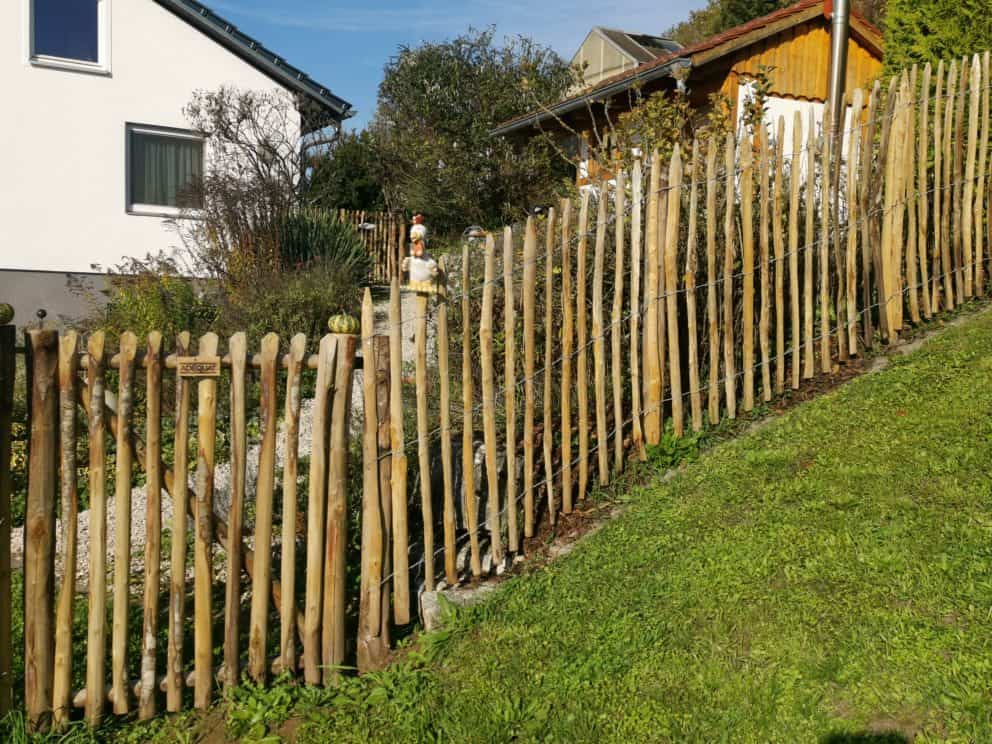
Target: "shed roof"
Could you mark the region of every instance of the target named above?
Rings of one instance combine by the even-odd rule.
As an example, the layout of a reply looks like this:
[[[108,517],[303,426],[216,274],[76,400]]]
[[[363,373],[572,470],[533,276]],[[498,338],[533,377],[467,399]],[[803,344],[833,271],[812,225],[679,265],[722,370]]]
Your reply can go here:
[[[655,35],[636,33],[603,27],[595,27],[596,30],[623,50],[626,54],[639,63],[648,62],[660,55],[675,51],[681,48],[680,44],[671,39]]]
[[[661,54],[631,70],[626,71],[598,83],[593,87],[552,105],[520,116],[503,123],[493,130],[493,135],[503,135],[570,112],[598,100],[605,100],[640,83],[668,76],[677,69],[686,67],[697,68],[715,61],[744,47],[818,17],[832,18],[833,0],[801,0],[796,3],[707,38],[695,44]],[[851,34],[867,49],[878,57],[882,55],[882,36],[880,31],[857,11],[851,10]]]

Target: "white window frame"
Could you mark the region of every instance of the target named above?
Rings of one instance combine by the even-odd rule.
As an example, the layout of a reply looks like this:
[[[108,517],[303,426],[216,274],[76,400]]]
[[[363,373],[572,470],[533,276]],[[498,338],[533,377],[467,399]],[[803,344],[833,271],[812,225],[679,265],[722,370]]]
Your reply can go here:
[[[203,148],[203,170],[206,166],[206,141],[204,136],[194,131],[170,127],[128,123],[125,127],[125,212],[130,215],[173,219],[181,216],[194,218],[200,216],[201,211],[196,209],[186,209],[164,205],[145,204],[132,201],[132,134],[144,134],[202,142]]]
[[[112,48],[111,29],[111,0],[98,0],[98,58],[97,63],[35,53],[34,43],[35,13],[35,0],[22,0],[25,21],[24,28],[24,41],[27,63],[33,66],[49,68],[107,76],[111,75],[111,52]]]

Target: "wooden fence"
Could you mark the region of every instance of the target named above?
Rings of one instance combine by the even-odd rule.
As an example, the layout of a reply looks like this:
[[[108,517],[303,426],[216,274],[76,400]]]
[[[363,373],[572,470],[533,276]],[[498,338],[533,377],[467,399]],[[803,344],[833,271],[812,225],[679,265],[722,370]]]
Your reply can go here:
[[[94,724],[110,701],[118,714],[181,708],[189,686],[196,708],[209,705],[217,681],[226,686],[284,669],[310,684],[331,684],[343,663],[368,668],[384,661],[391,628],[414,619],[417,593],[497,573],[537,535],[662,440],[737,416],[851,360],[879,342],[986,292],[989,236],[989,59],[986,55],[900,74],[886,87],[852,93],[852,130],[843,134],[845,161],[837,169],[830,131],[796,116],[791,142],[784,141],[784,121],[753,136],[681,143],[666,160],[656,154],[522,225],[465,245],[460,256],[446,256],[447,299],[417,294],[413,313],[404,317],[399,278],[391,279],[387,331],[376,327],[371,293],[364,298],[361,337],[328,335],[314,348],[298,335],[286,347],[270,334],[252,355],[243,334],[231,337],[221,358],[216,335],[176,338],[167,354],[161,336],[79,339],[75,333],[30,330],[30,471],[26,516],[24,701],[31,721],[65,721],[75,703]],[[90,535],[88,613],[84,656],[72,649],[78,442],[87,443]],[[148,490],[143,571],[132,569],[129,509],[135,469],[142,470]],[[223,520],[213,509],[217,424],[225,425],[232,477],[230,505]],[[0,483],[0,557],[9,558],[9,420],[0,416],[3,459]],[[352,375],[361,367],[361,461],[348,462]],[[249,383],[258,380],[258,474],[248,486]],[[112,583],[106,577],[107,477],[112,469],[116,536]],[[14,337],[7,327],[1,335],[0,394],[10,399]],[[300,437],[301,381],[314,373],[312,436]],[[163,549],[160,494],[174,502],[168,556]],[[10,657],[9,602],[1,602],[0,664]],[[348,552],[349,510],[360,513],[360,546]],[[61,512],[61,578],[55,584],[56,508]],[[0,705],[10,706],[10,675],[0,666]],[[285,439],[282,474],[275,465],[280,417]],[[163,381],[172,378],[174,409],[162,407]],[[229,414],[218,418],[218,389],[229,390]],[[85,665],[85,689],[72,689],[73,669]],[[10,592],[9,575],[0,562],[0,591]],[[131,623],[128,609],[140,603],[143,622]],[[299,484],[306,483],[306,508],[297,510]],[[163,454],[167,423],[172,455]],[[107,628],[108,591],[114,619]],[[198,426],[189,427],[195,399]],[[110,469],[106,443],[117,453]],[[355,567],[357,590],[346,578]]]
[[[406,224],[402,213],[339,209],[337,219],[352,225],[360,234],[373,261],[373,282],[380,284],[388,283],[390,278],[397,269],[399,259],[404,249],[406,234]]]

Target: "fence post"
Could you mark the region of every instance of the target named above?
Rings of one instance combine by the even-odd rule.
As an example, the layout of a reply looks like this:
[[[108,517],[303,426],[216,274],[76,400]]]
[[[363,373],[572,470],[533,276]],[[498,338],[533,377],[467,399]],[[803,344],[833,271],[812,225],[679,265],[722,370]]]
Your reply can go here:
[[[385,649],[380,636],[382,619],[383,569],[385,551],[384,536],[384,521],[381,504],[378,460],[379,450],[379,434],[376,368],[376,341],[373,308],[370,291],[366,289],[362,308],[363,418],[363,467],[361,541],[361,588],[359,614],[359,635],[357,647],[358,666],[360,671],[368,670],[382,661]],[[418,382],[424,382],[426,330],[418,327]],[[418,428],[422,429],[420,438],[422,451],[426,451],[426,420],[418,415]],[[426,296],[420,295],[417,313],[426,316]],[[418,393],[423,403],[418,402],[418,414],[425,408],[424,388],[418,384]],[[432,569],[429,559],[425,566],[425,571]],[[425,317],[417,323],[427,323]],[[429,504],[429,492],[424,497]],[[425,534],[430,526],[425,523]]]
[[[354,335],[336,335],[337,355],[332,385],[333,393],[330,421],[329,450],[330,454],[327,465],[325,582],[324,589],[324,644],[325,682],[334,679],[337,673],[335,668],[344,662],[346,631],[346,555],[348,516],[347,502],[349,419],[352,397],[352,384],[356,349],[359,337]]]
[[[24,571],[24,628],[25,702],[29,725],[36,729],[48,725],[52,710],[54,670],[54,636],[53,619],[56,479],[56,455],[58,448],[58,408],[57,361],[58,334],[52,330],[37,329],[27,332],[31,357],[30,388],[31,392],[29,474],[25,524]]]
[[[15,325],[2,325],[0,329],[0,718],[11,710],[12,702],[12,625],[11,608],[12,604],[11,569],[11,456],[13,392],[15,377]]]
[[[55,626],[55,645],[53,695],[53,722],[56,729],[64,726],[68,721],[71,710],[71,691],[73,648],[72,627],[76,584],[78,492],[77,487],[76,443],[77,363],[78,335],[71,331],[61,338],[59,350],[59,375],[60,455],[63,574],[58,592]]]

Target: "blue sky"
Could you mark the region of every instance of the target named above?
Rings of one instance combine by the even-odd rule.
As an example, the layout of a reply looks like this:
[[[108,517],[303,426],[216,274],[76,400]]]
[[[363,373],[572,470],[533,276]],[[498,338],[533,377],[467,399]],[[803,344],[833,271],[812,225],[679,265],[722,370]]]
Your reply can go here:
[[[648,33],[660,33],[688,15],[689,11],[703,5],[705,0],[679,0],[670,3],[657,0],[529,0],[204,0],[204,3],[354,105],[359,112],[347,125],[360,128],[373,114],[383,66],[402,44],[411,45],[450,38],[470,27],[496,26],[500,35],[524,34],[550,46],[569,59],[592,25],[600,25]]]

